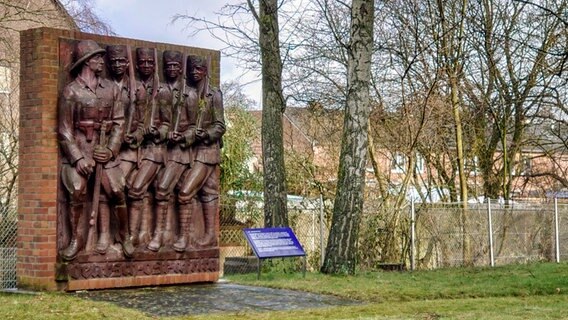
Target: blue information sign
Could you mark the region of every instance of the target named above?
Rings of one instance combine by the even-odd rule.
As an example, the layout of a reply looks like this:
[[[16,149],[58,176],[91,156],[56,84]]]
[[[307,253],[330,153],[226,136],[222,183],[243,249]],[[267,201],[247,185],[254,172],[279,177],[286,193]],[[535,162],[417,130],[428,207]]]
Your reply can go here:
[[[302,247],[291,228],[287,227],[276,227],[274,228],[253,228],[243,229],[244,233],[256,256],[260,259],[278,257],[282,257],[305,256],[305,252]]]

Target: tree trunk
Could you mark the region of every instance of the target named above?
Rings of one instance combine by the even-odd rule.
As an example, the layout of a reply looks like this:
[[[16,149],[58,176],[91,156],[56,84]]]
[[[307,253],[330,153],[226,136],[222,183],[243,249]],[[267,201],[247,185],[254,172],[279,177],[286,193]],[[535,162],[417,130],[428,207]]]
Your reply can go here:
[[[368,151],[370,159],[369,159],[373,168],[374,174],[378,185],[381,198],[385,201],[389,195],[388,193],[387,186],[388,182],[381,170],[377,161],[376,152],[374,145],[373,138],[372,134],[368,134]],[[370,130],[370,123],[369,128]]]
[[[437,6],[441,21],[442,36],[440,37],[442,50],[441,53],[444,62],[443,66],[446,72],[449,81],[452,110],[454,121],[457,164],[460,190],[462,240],[462,252],[465,265],[470,264],[471,258],[469,237],[467,228],[468,224],[468,213],[467,215],[468,201],[467,178],[464,167],[465,161],[461,114],[461,105],[459,81],[462,71],[461,61],[463,60],[464,30],[465,16],[468,0],[462,0],[460,13],[451,11],[450,17],[446,17],[445,10],[446,7],[443,1],[437,0]],[[459,26],[454,32],[448,25],[448,18]]]
[[[353,0],[351,10],[350,44],[348,51],[348,79],[346,104],[338,180],[330,234],[327,245],[325,261],[322,267],[322,273],[344,273],[351,274],[355,273],[359,227],[363,206],[368,137],[368,121],[370,109],[369,89],[373,40],[374,1],[360,0]]]
[[[259,38],[262,66],[262,89],[263,95],[262,124],[261,133],[262,137],[264,196],[264,206],[265,226],[269,227],[276,226],[288,226],[287,203],[287,192],[285,176],[283,137],[283,126],[282,115],[285,109],[285,103],[282,90],[282,64],[280,56],[278,15],[278,7],[277,0],[260,0],[258,21],[260,33]]]

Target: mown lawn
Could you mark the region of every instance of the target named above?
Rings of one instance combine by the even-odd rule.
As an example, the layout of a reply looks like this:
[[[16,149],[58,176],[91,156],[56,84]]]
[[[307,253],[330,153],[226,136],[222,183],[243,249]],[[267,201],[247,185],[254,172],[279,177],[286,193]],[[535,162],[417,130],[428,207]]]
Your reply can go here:
[[[330,294],[363,301],[361,305],[285,312],[212,314],[192,317],[179,317],[170,319],[429,319],[568,319],[568,264],[537,263],[526,265],[514,265],[492,268],[462,268],[414,272],[367,272],[352,276],[330,276],[317,273],[308,273],[304,279],[301,273],[263,273],[260,281],[256,280],[256,274],[226,277],[229,281],[242,284],[299,290]],[[80,299],[65,293],[43,293],[34,295],[8,294],[2,293],[0,297],[0,320],[13,319],[153,319],[138,311],[119,307],[112,304]]]

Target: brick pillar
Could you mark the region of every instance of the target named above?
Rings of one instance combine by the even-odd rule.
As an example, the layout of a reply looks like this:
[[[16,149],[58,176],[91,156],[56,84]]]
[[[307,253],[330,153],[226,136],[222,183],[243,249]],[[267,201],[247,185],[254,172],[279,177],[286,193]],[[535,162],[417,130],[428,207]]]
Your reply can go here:
[[[57,121],[56,116],[58,73],[58,37],[44,29],[27,30],[21,34],[20,109],[20,129],[18,209],[18,257],[17,266],[18,286],[24,287],[56,289],[55,277],[57,209],[58,157],[58,148],[56,134]]]

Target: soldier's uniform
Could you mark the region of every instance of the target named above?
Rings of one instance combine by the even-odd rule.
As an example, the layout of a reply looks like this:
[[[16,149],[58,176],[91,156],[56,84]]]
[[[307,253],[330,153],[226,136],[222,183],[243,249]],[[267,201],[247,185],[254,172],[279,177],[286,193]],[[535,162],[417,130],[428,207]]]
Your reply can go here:
[[[151,233],[152,211],[147,202],[145,203],[144,198],[148,196],[148,190],[158,173],[164,162],[165,142],[170,123],[171,112],[167,109],[157,104],[154,119],[154,126],[158,128],[159,136],[157,137],[144,136],[144,131],[150,122],[153,84],[150,80],[149,82],[137,82],[137,95],[147,97],[137,102],[138,112],[138,119],[137,128],[133,135],[140,145],[138,150],[137,165],[130,176],[128,184],[128,196],[130,200],[129,210],[132,228],[131,231],[134,243],[150,241]]]
[[[153,251],[157,251],[162,246],[163,242],[169,240],[173,229],[167,218],[169,195],[170,191],[165,192],[163,186],[163,179],[175,178],[174,185],[180,175],[174,176],[170,176],[171,170],[169,166],[169,151],[164,150],[163,156],[166,161],[166,168],[160,174],[156,186],[156,199],[157,203],[156,220],[156,225],[153,238],[147,247]],[[161,108],[169,110],[171,115],[177,111],[179,104],[185,102],[187,94],[182,97],[182,86],[185,85],[184,82],[179,75],[173,79],[174,73],[168,77],[173,81],[162,83],[158,95],[158,102]],[[164,64],[166,69],[168,64],[180,69],[170,69],[177,73],[181,69],[182,55],[176,51],[164,51]],[[167,138],[168,131],[159,133]],[[187,156],[186,164],[189,164],[189,156]],[[186,125],[180,122],[179,125]]]
[[[138,162],[138,167],[133,174],[129,188],[128,195],[131,199],[138,200],[142,200],[155,177],[159,168],[164,164],[164,159],[166,146],[165,144],[171,121],[171,106],[159,103],[162,88],[160,86],[156,100],[156,111],[154,117],[153,124],[158,130],[158,137],[144,137],[144,131],[150,122],[151,113],[152,103],[151,99],[152,87],[151,81],[150,83],[137,82],[137,91],[145,91],[146,100],[142,101],[138,104],[140,121],[138,121],[138,126],[134,134],[140,142]]]
[[[174,117],[174,121],[178,122],[178,126],[177,130],[184,138],[180,143],[169,143],[166,154],[167,161],[166,166],[157,184],[156,196],[156,200],[160,202],[165,202],[169,201],[172,192],[178,182],[187,168],[188,170],[193,159],[191,145],[195,137],[195,128],[197,113],[197,96],[195,90],[186,86],[186,94],[179,106],[179,113],[175,109],[173,113]]]
[[[138,145],[135,143],[127,143],[124,139],[125,136],[132,133],[137,127],[137,123],[139,118],[136,106],[131,104],[131,96],[134,92],[130,87],[130,79],[127,73],[129,60],[128,59],[127,47],[123,45],[112,45],[107,47],[107,55],[109,62],[109,70],[112,78],[111,82],[115,85],[118,91],[118,101],[123,107],[125,115],[125,120],[122,143],[119,155],[119,166],[125,178],[126,186],[128,187],[129,178],[137,162],[137,149]],[[118,236],[117,239],[122,245],[124,254],[128,257],[132,256],[134,249],[131,239],[127,208],[117,207]],[[104,254],[110,242],[110,238],[101,237],[95,249],[98,252]],[[100,228],[104,234],[109,234],[110,225],[109,227],[110,220],[101,221]],[[127,122],[132,112],[132,123]],[[120,80],[116,78],[122,76]]]
[[[124,107],[125,117],[124,137],[129,134],[134,134],[137,129],[140,117],[138,109],[135,104],[133,105],[130,104],[130,90],[129,85],[130,81],[128,75],[125,75],[120,83],[114,82],[120,91],[120,98]],[[121,168],[123,171],[127,182],[127,186],[129,186],[129,177],[134,167],[138,161],[138,144],[123,142],[119,156],[121,163]],[[131,126],[127,129],[126,125],[130,117],[130,113],[133,113]]]
[[[222,137],[226,129],[224,119],[223,100],[221,91],[216,89],[211,89],[209,94],[205,98],[205,103],[198,109],[197,113],[196,128],[200,128],[207,132],[206,139],[202,140],[196,140],[192,145],[192,152],[193,160],[191,170],[185,172],[179,184],[178,201],[180,205],[180,213],[185,207],[189,211],[191,200],[197,195],[203,211],[205,234],[203,238],[198,241],[199,245],[206,246],[213,245],[215,238],[215,217],[217,216],[220,180],[220,170],[221,154],[220,149],[222,145]],[[180,249],[186,246],[187,240],[182,238],[181,241],[174,244],[174,249]],[[190,215],[188,212],[187,218],[188,220]]]
[[[84,212],[84,206],[87,200],[87,184],[90,177],[80,174],[75,167],[78,161],[82,159],[94,163],[93,156],[95,146],[100,144],[101,129],[105,129],[105,134],[108,138],[108,142],[103,144],[113,153],[110,161],[104,164],[101,174],[101,201],[106,201],[110,198],[116,201],[117,206],[124,205],[125,196],[124,191],[125,182],[124,177],[119,167],[118,155],[122,141],[124,114],[122,104],[117,103],[118,92],[115,86],[110,81],[97,77],[97,82],[94,88],[90,87],[80,75],[64,88],[58,107],[59,120],[58,133],[63,159],[61,176],[63,184],[69,194],[71,231],[72,232],[70,245],[61,252],[63,259],[72,260],[85,244],[86,238],[86,216]],[[91,40],[80,41],[77,47],[78,59],[71,69],[77,68],[94,55],[106,52]]]
[[[195,126],[197,118],[197,104],[198,100],[195,90],[186,86],[185,94],[174,112],[174,119],[178,124],[177,132],[183,137],[182,141],[176,143],[171,141],[168,145],[166,166],[159,178],[156,189],[157,213],[158,218],[166,219],[169,200],[174,189],[182,176],[188,171],[193,160],[193,156],[191,146],[195,138]],[[185,230],[187,227],[189,213],[187,207],[179,207],[178,218],[180,226],[180,230]],[[153,246],[149,248],[154,251],[162,245],[162,236],[159,234],[155,234]]]

